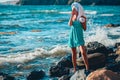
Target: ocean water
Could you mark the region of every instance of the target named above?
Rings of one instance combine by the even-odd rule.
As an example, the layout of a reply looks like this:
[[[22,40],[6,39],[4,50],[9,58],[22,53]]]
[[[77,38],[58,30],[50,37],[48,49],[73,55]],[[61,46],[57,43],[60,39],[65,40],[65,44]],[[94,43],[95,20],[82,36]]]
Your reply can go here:
[[[68,21],[70,16],[71,8],[70,6],[58,6],[54,5],[46,6],[16,6],[4,5],[0,5],[0,72],[8,73],[9,74],[16,77],[16,79],[25,80],[27,79],[25,78],[31,71],[35,70],[39,70],[43,69],[46,73],[46,77],[42,80],[55,80],[55,78],[50,78],[48,75],[49,70],[50,66],[56,64],[57,61],[63,56],[67,54],[71,54],[70,49],[67,44],[68,43],[68,39],[70,28],[68,25]],[[105,46],[112,47],[116,42],[120,42],[120,27],[112,28],[106,28],[105,25],[110,23],[119,24],[120,24],[120,6],[83,6],[85,10],[85,13],[87,17],[87,31],[84,32],[84,37],[86,44],[89,42],[93,41],[97,41],[105,45]]]

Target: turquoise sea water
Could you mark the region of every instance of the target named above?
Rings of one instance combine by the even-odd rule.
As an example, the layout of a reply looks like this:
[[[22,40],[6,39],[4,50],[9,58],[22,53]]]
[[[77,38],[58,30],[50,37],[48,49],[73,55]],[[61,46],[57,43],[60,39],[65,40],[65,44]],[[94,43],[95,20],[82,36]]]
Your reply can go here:
[[[27,74],[33,70],[38,70],[42,69],[46,71],[46,72],[48,76],[48,71],[50,66],[54,64],[64,55],[70,53],[70,49],[67,44],[68,43],[68,39],[70,28],[67,24],[70,16],[70,12],[71,10],[70,6],[54,6],[56,5],[50,6],[9,6],[1,5],[0,8],[0,72],[3,72],[8,73],[12,75],[21,80],[25,80],[25,76],[27,76]],[[87,17],[87,31],[84,32],[84,37],[86,44],[91,41],[97,41],[105,45],[105,46],[112,47],[116,42],[120,42],[120,27],[114,28],[106,28],[103,26],[110,23],[119,24],[120,24],[120,6],[83,6],[85,10],[85,13]],[[46,76],[47,77],[42,80],[46,80],[53,79]]]

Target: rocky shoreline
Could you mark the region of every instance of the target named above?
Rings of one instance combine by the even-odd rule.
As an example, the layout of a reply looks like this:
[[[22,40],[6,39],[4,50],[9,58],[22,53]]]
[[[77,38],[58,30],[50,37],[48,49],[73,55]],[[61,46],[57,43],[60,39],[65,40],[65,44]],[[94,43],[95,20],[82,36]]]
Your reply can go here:
[[[56,62],[58,63],[54,65],[49,68],[49,77],[58,78],[58,80],[97,80],[98,78],[102,78],[102,80],[120,80],[120,42],[115,44],[116,45],[112,47],[114,48],[111,48],[107,47],[100,43],[96,41],[94,42],[89,42],[86,46],[86,47],[88,54],[88,56],[87,54],[90,66],[90,70],[92,71],[87,77],[84,73],[85,67],[83,61],[81,57],[81,55],[78,55],[77,59],[77,63],[78,69],[76,73],[74,75],[72,71],[73,70],[71,54],[65,56],[60,59],[60,61]],[[25,78],[28,80],[38,80],[44,78],[46,75],[46,73],[42,70],[38,71],[33,71]],[[15,80],[15,77],[13,77],[9,75],[4,73],[0,73],[0,80]],[[97,76],[96,74],[97,72]],[[112,74],[112,78],[111,76]]]
[[[97,42],[89,42],[86,47],[88,52],[88,58],[90,66],[91,71],[92,71],[90,75],[88,75],[88,78],[84,73],[84,69],[85,69],[82,58],[80,56],[77,60],[77,65],[79,69],[78,70],[75,74],[71,75],[73,73],[69,72],[72,70],[72,64],[71,55],[68,55],[62,58],[56,65],[51,67],[50,70],[50,76],[53,77],[60,77],[59,80],[86,80],[87,77],[87,80],[98,80],[98,78],[102,78],[102,79],[103,80],[119,80],[120,78],[120,43],[116,43],[114,47],[115,51],[113,49],[106,47],[102,44],[96,41]],[[104,74],[105,79],[101,77],[101,74]],[[112,76],[112,79],[110,75],[110,74],[114,74],[116,76]],[[96,72],[95,72],[96,70],[98,75],[96,77]],[[110,73],[106,74],[104,73],[108,72]],[[95,79],[93,78],[98,77]],[[91,77],[92,75],[92,79]],[[106,78],[105,76],[107,76]]]

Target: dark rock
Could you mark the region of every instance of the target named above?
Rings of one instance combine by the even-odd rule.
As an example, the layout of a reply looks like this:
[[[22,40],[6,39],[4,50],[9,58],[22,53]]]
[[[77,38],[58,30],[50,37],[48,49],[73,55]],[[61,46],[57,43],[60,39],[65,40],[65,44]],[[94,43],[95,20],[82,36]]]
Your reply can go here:
[[[120,54],[115,60],[116,62],[120,62]]]
[[[38,71],[32,71],[27,78],[27,80],[39,80],[41,79],[45,76],[45,72],[42,70]]]
[[[50,67],[49,74],[51,77],[61,77],[61,76],[69,74],[69,69],[61,66],[56,65],[58,66],[54,66]]]
[[[11,76],[7,75],[9,74],[1,73],[0,71],[0,80],[15,80],[15,78]]]
[[[61,58],[59,62],[58,60],[58,63],[55,65],[51,67],[50,68],[49,73],[51,77],[60,77],[64,75],[69,74],[69,68],[72,68],[73,67],[72,62],[72,58],[71,54],[69,55],[68,55],[64,57]]]
[[[108,24],[104,26],[108,27],[119,27],[120,25],[120,24]]]
[[[118,54],[112,53],[113,54],[109,54],[106,61],[108,63],[106,64],[117,62],[115,60],[118,56]]]
[[[87,53],[90,54],[98,52],[98,53],[102,53],[106,55],[108,54],[108,51],[106,47],[102,44],[96,41],[94,42],[89,42],[87,45]]]
[[[87,55],[90,68],[91,69],[95,69],[100,68],[105,66],[105,61],[106,59],[104,54],[99,53],[95,53],[93,54],[89,54]],[[77,58],[77,63],[78,67],[83,67],[84,65],[84,63],[82,58],[81,56],[78,60]]]
[[[87,76],[86,80],[120,80],[120,75],[117,74],[109,70],[101,69],[99,70],[97,70],[93,72]]]
[[[113,48],[107,48],[107,50],[109,54],[114,53],[114,52]]]
[[[120,45],[120,43],[115,43],[115,48],[118,48]]]
[[[57,64],[58,65],[64,67],[72,68],[73,67],[72,62],[72,55],[70,55],[72,54],[68,55],[62,58],[61,59]]]
[[[116,63],[112,63],[106,66],[106,69],[116,72],[120,73],[120,62]]]

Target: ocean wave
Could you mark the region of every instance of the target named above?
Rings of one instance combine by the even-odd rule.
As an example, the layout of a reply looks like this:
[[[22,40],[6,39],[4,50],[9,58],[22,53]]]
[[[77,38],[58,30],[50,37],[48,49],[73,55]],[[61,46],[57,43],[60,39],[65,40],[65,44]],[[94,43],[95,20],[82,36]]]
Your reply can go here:
[[[114,14],[102,14],[99,16],[114,16]]]
[[[58,12],[61,14],[70,14],[71,12],[72,11],[69,11],[65,12]]]
[[[54,48],[50,50],[46,50],[42,48],[38,48],[34,50],[34,51],[29,53],[25,53],[21,54],[22,53],[14,54],[8,54],[4,55],[0,54],[0,65],[3,65],[5,63],[23,63],[28,62],[39,57],[40,58],[54,57],[58,57],[63,56],[69,53],[70,53],[70,49],[66,46],[58,46],[60,45],[57,46]]]
[[[59,23],[67,21],[67,19],[59,19],[55,20],[43,20],[35,21],[41,23],[46,23],[44,24],[49,23]]]
[[[85,14],[92,14],[90,15],[94,14],[93,15],[97,14],[97,11],[85,10]]]
[[[0,16],[12,15],[10,14],[13,14],[9,12],[7,13],[0,13]]]
[[[119,34],[119,32],[117,32],[118,28],[116,28],[112,29],[114,28],[108,29],[104,27],[100,28],[102,27],[98,27],[94,29],[93,29],[87,33],[85,34],[87,34],[85,40],[88,44],[88,42],[97,41],[105,45],[105,46],[112,47],[116,44],[115,43],[119,42],[120,40],[120,36],[118,36]],[[111,38],[110,36],[111,34]],[[113,36],[114,34],[114,38]],[[91,34],[93,35],[90,35]],[[115,36],[116,36],[116,37],[115,38]]]
[[[59,11],[55,10],[28,10],[26,11],[19,11],[13,12],[15,11],[8,12],[4,12],[0,13],[1,16],[11,15],[24,14],[33,14],[37,13],[35,14],[40,13],[59,13]]]

